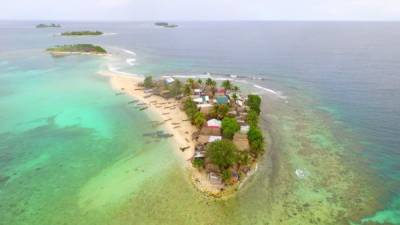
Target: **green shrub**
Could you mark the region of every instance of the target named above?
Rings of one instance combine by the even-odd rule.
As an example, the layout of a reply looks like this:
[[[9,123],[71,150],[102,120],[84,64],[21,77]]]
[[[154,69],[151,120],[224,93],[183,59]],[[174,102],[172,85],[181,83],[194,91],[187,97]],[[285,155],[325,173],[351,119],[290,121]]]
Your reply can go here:
[[[196,168],[200,169],[204,168],[205,164],[205,162],[203,158],[195,158],[192,162],[193,166]]]
[[[154,85],[152,76],[146,76],[144,80],[144,84],[143,82],[145,88],[148,89],[153,87]]]
[[[240,126],[237,121],[236,118],[232,118],[226,117],[222,120],[222,123],[223,137],[230,139],[232,139],[235,133],[240,130]]]
[[[222,180],[225,182],[229,181],[229,180],[232,176],[232,174],[230,170],[224,170],[221,175]]]

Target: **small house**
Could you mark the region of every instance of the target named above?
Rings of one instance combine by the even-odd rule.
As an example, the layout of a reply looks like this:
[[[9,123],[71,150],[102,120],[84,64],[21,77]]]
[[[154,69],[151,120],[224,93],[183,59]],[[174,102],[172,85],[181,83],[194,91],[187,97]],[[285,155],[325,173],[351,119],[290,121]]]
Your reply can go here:
[[[175,82],[175,79],[171,77],[166,77],[164,80],[165,84],[168,85],[173,84],[171,83]]]
[[[221,134],[221,128],[217,127],[208,127],[204,126],[200,131],[200,135],[207,135],[220,136]]]
[[[207,121],[207,127],[212,128],[221,128],[222,124],[221,120],[213,119],[211,119]]]
[[[220,136],[209,136],[208,141],[210,143],[217,141],[223,140],[222,139],[222,137]]]
[[[216,185],[220,185],[222,184],[222,180],[220,176],[217,173],[211,172],[209,174],[209,179],[211,184]]]
[[[206,103],[204,104],[199,104],[197,105],[200,110],[200,112],[201,112],[206,115],[210,114],[211,113],[213,109],[213,105]]]
[[[194,89],[193,91],[195,95],[201,95],[202,91],[201,89]]]
[[[221,96],[217,96],[215,100],[216,103],[219,104],[228,104],[229,102],[229,98],[228,100],[227,96],[223,95]]]
[[[215,95],[220,96],[225,96],[225,94],[226,92],[224,88],[218,88],[216,91]]]

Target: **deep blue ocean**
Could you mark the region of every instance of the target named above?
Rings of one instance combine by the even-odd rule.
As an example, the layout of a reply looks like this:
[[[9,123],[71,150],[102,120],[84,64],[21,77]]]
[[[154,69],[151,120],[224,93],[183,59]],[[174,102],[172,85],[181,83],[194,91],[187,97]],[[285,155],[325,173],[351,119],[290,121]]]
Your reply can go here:
[[[344,136],[350,135],[358,155],[363,158],[365,172],[383,187],[378,201],[382,204],[379,209],[365,217],[365,222],[396,224],[400,223],[400,23],[390,22],[178,22],[179,28],[168,29],[156,27],[150,22],[95,23],[91,22],[59,22],[64,26],[60,29],[36,29],[32,27],[39,22],[12,22],[2,21],[0,25],[0,49],[2,73],[12,71],[12,64],[19,56],[20,52],[32,52],[31,54],[43,54],[43,50],[51,45],[70,43],[89,43],[100,44],[123,59],[110,65],[126,72],[155,76],[166,75],[196,75],[210,73],[220,77],[245,77],[251,83],[274,90],[290,102],[304,97],[310,100],[305,106],[321,114],[328,115],[336,129],[336,142],[341,142],[341,129]],[[87,30],[102,30],[106,35],[99,37],[65,38],[56,35],[63,30]],[[41,58],[34,61],[38,64],[46,64],[46,69],[51,69],[51,63]],[[7,96],[9,90],[0,82],[0,95]],[[27,69],[28,59],[17,63]]]

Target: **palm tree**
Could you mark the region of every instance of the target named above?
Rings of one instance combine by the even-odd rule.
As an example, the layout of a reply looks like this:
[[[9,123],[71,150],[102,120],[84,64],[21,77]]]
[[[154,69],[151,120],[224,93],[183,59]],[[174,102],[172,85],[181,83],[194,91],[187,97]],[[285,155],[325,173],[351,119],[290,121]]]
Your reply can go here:
[[[207,86],[211,86],[214,82],[211,78],[207,78],[206,82],[205,82]]]
[[[212,97],[214,97],[216,92],[216,82],[214,81],[212,81],[210,85],[209,84],[212,93]]]
[[[221,86],[225,88],[225,90],[231,90],[232,88],[232,82],[231,84],[230,80],[227,80],[223,81]]]
[[[190,84],[185,84],[184,87],[183,91],[185,96],[188,96],[192,94],[192,86],[191,88]]]
[[[189,84],[190,84],[191,88],[194,88],[195,86],[195,81],[191,78],[189,78],[189,80],[188,78],[186,82]]]
[[[235,103],[237,102],[235,101],[239,98],[238,97],[236,93],[233,93],[232,97]]]
[[[233,90],[235,93],[239,92],[240,88],[239,87],[235,85],[233,88]]]

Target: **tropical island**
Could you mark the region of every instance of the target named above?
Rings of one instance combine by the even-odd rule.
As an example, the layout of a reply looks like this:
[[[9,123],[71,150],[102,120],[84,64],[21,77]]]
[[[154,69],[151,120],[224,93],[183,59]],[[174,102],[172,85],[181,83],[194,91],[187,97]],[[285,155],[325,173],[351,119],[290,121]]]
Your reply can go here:
[[[155,25],[158,26],[159,26],[167,28],[175,28],[179,26],[175,24],[170,24],[166,22],[156,22]]]
[[[259,126],[259,116],[261,112],[261,96],[251,94],[246,96],[240,92],[240,88],[228,80],[223,81],[219,88],[216,81],[209,78],[205,80],[188,79],[183,81],[170,77],[154,81],[150,75],[144,79],[136,77],[120,75],[113,72],[102,72],[102,75],[111,76],[111,85],[121,93],[126,93],[137,99],[129,103],[141,110],[151,110],[160,116],[160,120],[153,121],[151,126],[155,128],[164,125],[168,132],[156,131],[150,134],[144,134],[145,138],[174,138],[178,149],[177,153],[183,156],[190,174],[191,180],[195,187],[205,194],[214,197],[224,197],[232,195],[239,187],[257,168],[257,160],[262,156],[265,149],[264,135]]]
[[[104,32],[96,31],[73,31],[71,32],[65,32],[61,33],[61,36],[96,36],[104,34],[102,33]]]
[[[49,52],[54,56],[61,56],[69,54],[85,54],[102,55],[106,55],[107,51],[103,48],[102,47],[90,44],[73,44],[71,45],[61,45],[49,48],[46,50]]]
[[[36,28],[60,28],[61,26],[60,24],[56,24],[52,23],[53,24],[40,24],[36,25]]]

